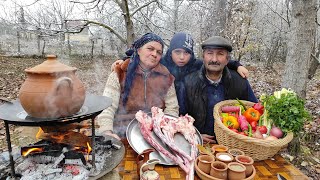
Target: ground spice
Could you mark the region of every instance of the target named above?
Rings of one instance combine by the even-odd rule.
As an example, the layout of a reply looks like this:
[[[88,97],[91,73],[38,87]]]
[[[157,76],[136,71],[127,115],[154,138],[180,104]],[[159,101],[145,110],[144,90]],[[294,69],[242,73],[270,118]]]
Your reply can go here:
[[[232,160],[230,156],[226,155],[222,154],[224,155],[219,155],[218,158],[224,161],[228,161]]]
[[[238,160],[245,163],[249,163],[250,161],[250,160],[246,158],[240,158],[242,157],[238,158]]]

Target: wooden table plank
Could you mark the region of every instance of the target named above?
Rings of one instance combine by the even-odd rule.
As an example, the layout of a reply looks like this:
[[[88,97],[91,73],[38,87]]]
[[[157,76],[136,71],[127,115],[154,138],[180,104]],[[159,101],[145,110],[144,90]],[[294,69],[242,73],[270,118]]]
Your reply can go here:
[[[258,161],[254,163],[254,165],[257,171],[256,175],[254,179],[257,180],[277,180],[277,172],[283,176],[288,180],[300,180],[309,179],[302,172],[289,163],[283,158],[279,155],[275,155],[273,158],[262,161]],[[136,158],[138,154],[134,151],[126,141],[123,142],[126,148],[126,153],[124,158],[120,164],[119,163],[118,169],[120,176],[125,180],[139,180],[136,170],[137,169]],[[178,166],[156,165],[156,170],[160,175],[160,180],[184,180],[186,175],[182,169]],[[199,176],[195,175],[195,180],[199,180]]]

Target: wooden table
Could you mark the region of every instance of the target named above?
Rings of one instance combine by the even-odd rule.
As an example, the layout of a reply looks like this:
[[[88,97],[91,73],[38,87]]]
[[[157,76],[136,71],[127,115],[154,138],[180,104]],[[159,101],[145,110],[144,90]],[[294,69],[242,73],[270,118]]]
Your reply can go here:
[[[254,179],[257,180],[269,180],[273,179],[277,180],[277,172],[283,176],[288,180],[292,179],[293,180],[298,180],[309,179],[302,172],[289,163],[279,155],[275,155],[273,159],[270,159],[262,161],[255,162],[254,165],[257,171],[257,173]],[[118,169],[120,176],[125,180],[137,180],[138,176],[136,172],[137,167],[136,160],[137,154],[130,146],[125,139],[123,142],[126,148],[125,156],[121,163],[119,164]],[[155,170],[160,174],[160,180],[181,180],[185,179],[185,174],[183,170],[178,166],[173,166],[157,165]],[[195,179],[199,180],[199,178],[196,174]]]

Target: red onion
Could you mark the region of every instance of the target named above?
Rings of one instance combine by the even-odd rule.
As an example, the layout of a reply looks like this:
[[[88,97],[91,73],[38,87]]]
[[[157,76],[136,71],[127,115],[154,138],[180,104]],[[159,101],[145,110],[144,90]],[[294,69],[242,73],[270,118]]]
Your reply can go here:
[[[281,138],[283,135],[283,133],[281,129],[277,127],[273,126],[275,127],[272,127],[271,131],[270,129],[270,135],[274,136],[278,138]]]

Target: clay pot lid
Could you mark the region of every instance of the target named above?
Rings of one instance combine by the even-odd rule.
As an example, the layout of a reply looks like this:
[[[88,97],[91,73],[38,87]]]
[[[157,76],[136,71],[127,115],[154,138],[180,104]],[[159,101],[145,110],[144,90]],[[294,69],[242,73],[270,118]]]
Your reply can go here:
[[[36,66],[31,68],[28,68],[24,71],[28,73],[43,74],[48,74],[55,73],[72,71],[76,71],[77,69],[78,68],[68,66],[59,62],[57,59],[56,55],[48,55],[46,56],[47,60],[40,64]]]

